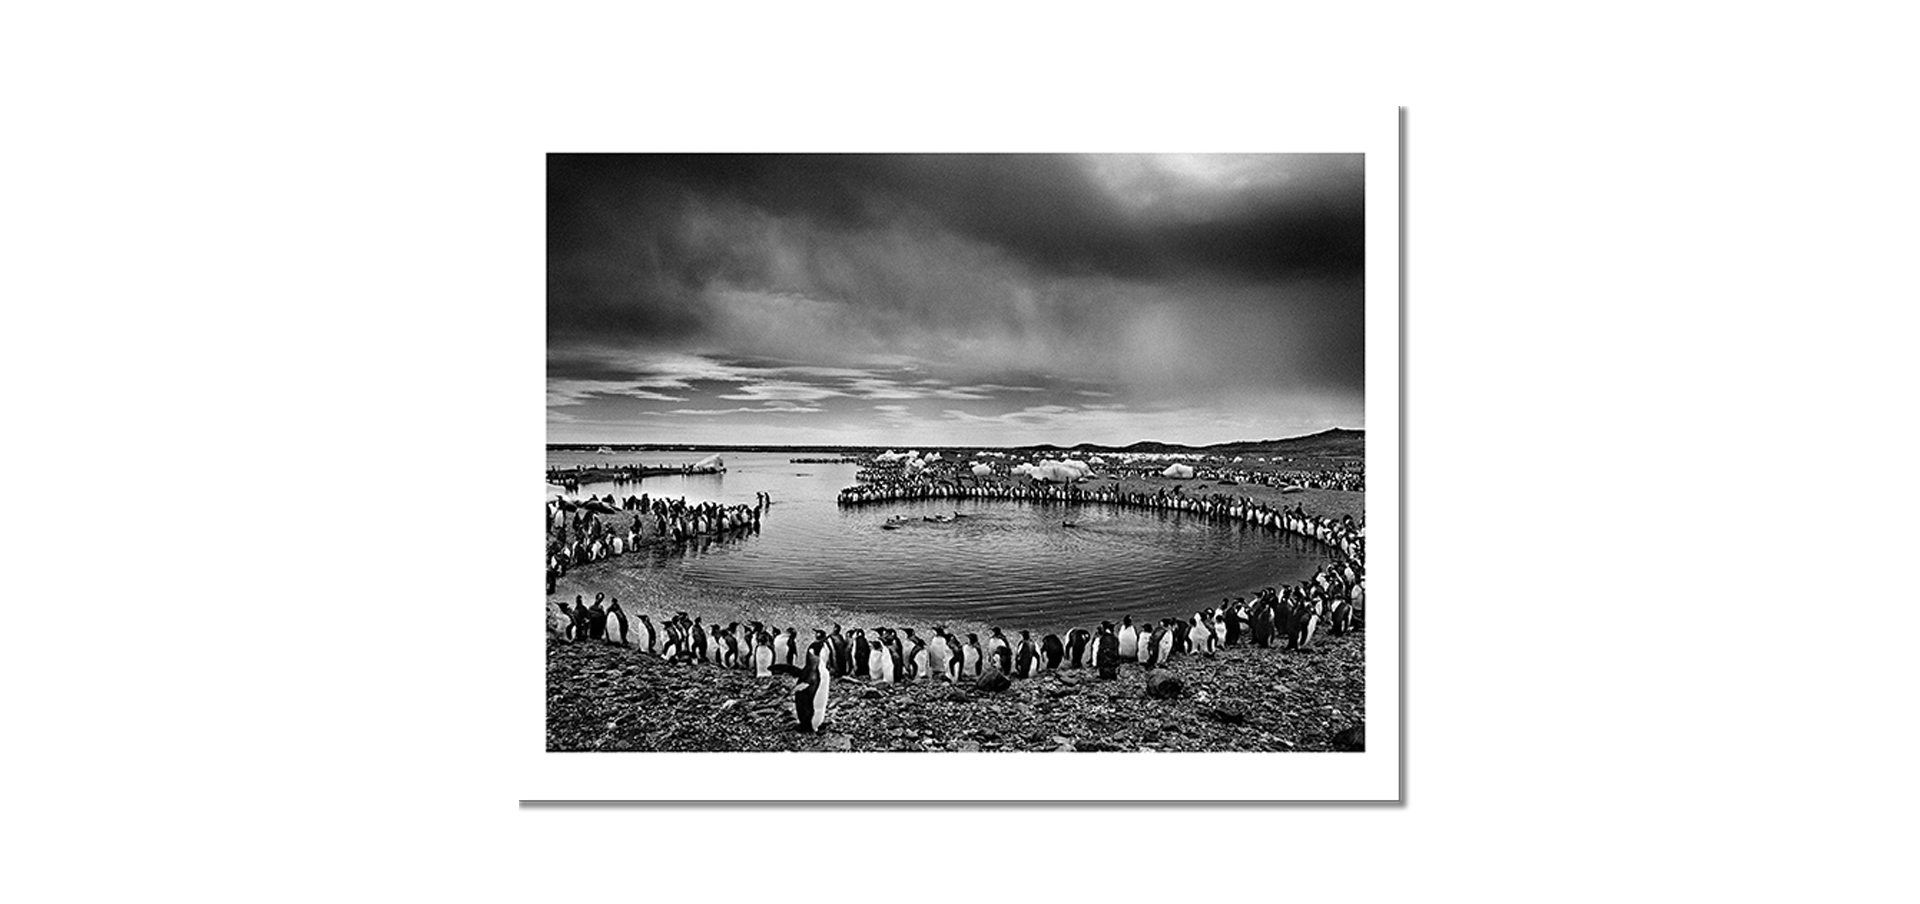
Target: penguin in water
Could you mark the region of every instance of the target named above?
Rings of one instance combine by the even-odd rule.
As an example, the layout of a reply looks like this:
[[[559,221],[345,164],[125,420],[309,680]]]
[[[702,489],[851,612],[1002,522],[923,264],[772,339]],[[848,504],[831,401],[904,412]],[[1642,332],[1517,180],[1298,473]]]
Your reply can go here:
[[[1118,639],[1110,622],[1102,622],[1100,633],[1094,640],[1094,663],[1102,680],[1111,680],[1117,678],[1117,670],[1120,657]]]
[[[988,654],[993,666],[1005,674],[1012,674],[1012,655],[1011,650],[1001,630],[995,626],[991,631],[988,641]]]
[[[985,662],[985,658],[977,634],[969,633],[963,650],[967,659],[967,664],[964,673],[966,677],[977,678],[983,674]]]
[[[831,678],[827,661],[831,653],[831,646],[824,642],[817,642],[809,646],[804,666],[797,668],[783,664],[771,667],[775,673],[795,677],[797,681],[795,689],[795,713],[801,732],[818,733],[825,723],[828,713]]]
[[[1014,656],[1014,675],[1020,678],[1033,678],[1037,672],[1037,665],[1039,661],[1039,655],[1031,641],[1029,631],[1022,629],[1020,641]]]
[[[1057,635],[1049,633],[1043,637],[1040,646],[1044,668],[1052,670],[1060,669],[1066,651],[1060,639]]]
[[[852,677],[864,679],[870,677],[870,660],[872,648],[863,629],[851,628],[848,635],[851,654]]]
[[[1126,659],[1136,659],[1139,654],[1139,633],[1132,624],[1130,615],[1125,615],[1123,619],[1122,625],[1117,634],[1118,652],[1119,656]]]
[[[628,645],[629,625],[628,619],[617,598],[613,598],[606,609],[604,635],[608,642],[624,646]]]

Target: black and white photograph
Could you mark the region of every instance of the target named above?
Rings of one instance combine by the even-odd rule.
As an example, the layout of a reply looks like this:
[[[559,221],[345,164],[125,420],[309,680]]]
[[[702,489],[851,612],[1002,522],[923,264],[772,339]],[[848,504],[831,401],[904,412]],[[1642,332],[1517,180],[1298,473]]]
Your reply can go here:
[[[1368,653],[1395,654],[1369,626],[1395,596],[1370,587],[1369,512],[1395,500],[1368,494],[1368,424],[1395,411],[1369,404],[1368,330],[1367,290],[1366,153],[1130,154],[552,154],[546,159],[545,744],[549,752],[1227,752],[1334,758],[1366,751],[1371,707]]]

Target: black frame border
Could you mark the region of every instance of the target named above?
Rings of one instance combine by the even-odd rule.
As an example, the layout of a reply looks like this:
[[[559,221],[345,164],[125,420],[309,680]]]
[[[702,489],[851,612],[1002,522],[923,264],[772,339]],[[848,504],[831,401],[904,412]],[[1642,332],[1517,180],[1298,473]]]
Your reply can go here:
[[[815,812],[863,812],[867,814],[922,814],[941,811],[950,814],[1003,814],[1007,812],[1082,812],[1088,814],[1186,814],[1190,812],[1220,812],[1224,814],[1404,814],[1413,810],[1413,106],[1401,106],[1400,111],[1400,797],[1389,800],[832,800],[520,800],[521,814],[811,814]]]

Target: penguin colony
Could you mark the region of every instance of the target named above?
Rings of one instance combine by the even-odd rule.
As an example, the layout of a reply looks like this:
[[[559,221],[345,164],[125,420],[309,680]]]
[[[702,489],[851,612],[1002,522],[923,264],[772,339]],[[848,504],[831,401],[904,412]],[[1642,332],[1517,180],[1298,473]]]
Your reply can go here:
[[[1077,503],[1095,503],[1168,511],[1181,511],[1225,521],[1235,521],[1312,538],[1341,551],[1350,559],[1363,557],[1365,526],[1348,515],[1338,519],[1312,516],[1299,507],[1278,508],[1240,496],[1222,494],[1190,495],[1177,488],[1151,492],[1123,491],[1115,487],[1084,489],[1078,486],[1035,483],[963,485],[952,481],[902,480],[849,487],[838,493],[838,504],[846,506],[907,500],[963,498],[984,498]]]
[[[547,594],[554,593],[557,580],[574,567],[618,557],[646,545],[664,543],[674,547],[742,537],[759,532],[762,514],[773,503],[770,494],[757,493],[754,505],[721,505],[717,503],[689,503],[682,499],[651,498],[644,494],[616,501],[612,494],[575,501],[558,497],[546,503],[546,566]]]
[[[1250,598],[1227,599],[1185,617],[1135,625],[1130,614],[1091,630],[1080,627],[1035,639],[1029,630],[1018,630],[1016,640],[994,626],[984,639],[974,633],[961,635],[936,624],[928,637],[909,627],[811,629],[806,639],[797,627],[778,628],[755,621],[706,624],[682,611],[655,623],[647,613],[631,613],[601,593],[588,605],[582,597],[549,606],[549,632],[562,642],[602,641],[675,663],[752,671],[759,678],[795,678],[795,715],[802,731],[818,732],[827,722],[831,682],[846,679],[885,684],[924,681],[968,682],[993,669],[1013,679],[1030,679],[1050,670],[1092,668],[1104,679],[1115,679],[1123,661],[1150,669],[1182,656],[1209,657],[1230,646],[1297,649],[1309,646],[1322,626],[1337,635],[1363,627],[1365,592],[1364,528],[1347,519],[1316,518],[1298,510],[1275,510],[1219,497],[1196,499],[1173,494],[1078,494],[1075,488],[1029,487],[1007,498],[1067,499],[1171,507],[1221,517],[1237,518],[1316,539],[1344,553],[1341,559],[1323,564],[1313,578],[1285,588],[1266,587]],[[879,494],[878,488],[859,487],[841,494],[842,503],[917,497]]]

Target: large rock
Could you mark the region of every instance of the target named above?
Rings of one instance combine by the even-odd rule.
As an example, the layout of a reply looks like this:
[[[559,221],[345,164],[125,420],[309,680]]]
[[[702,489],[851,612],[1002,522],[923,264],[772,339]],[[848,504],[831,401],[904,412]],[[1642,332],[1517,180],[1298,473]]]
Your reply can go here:
[[[974,683],[974,688],[977,692],[988,693],[997,693],[1007,691],[1012,685],[1011,680],[997,668],[987,668]]]
[[[1184,685],[1178,677],[1162,671],[1156,671],[1148,674],[1146,681],[1146,689],[1148,696],[1159,699],[1170,699],[1180,696],[1184,689]]]
[[[1212,714],[1218,721],[1229,724],[1240,724],[1246,722],[1250,713],[1249,707],[1242,701],[1229,699],[1220,701],[1212,710]]]
[[[1352,726],[1336,734],[1332,740],[1333,750],[1345,752],[1363,752],[1365,748],[1364,731],[1364,724]]]

